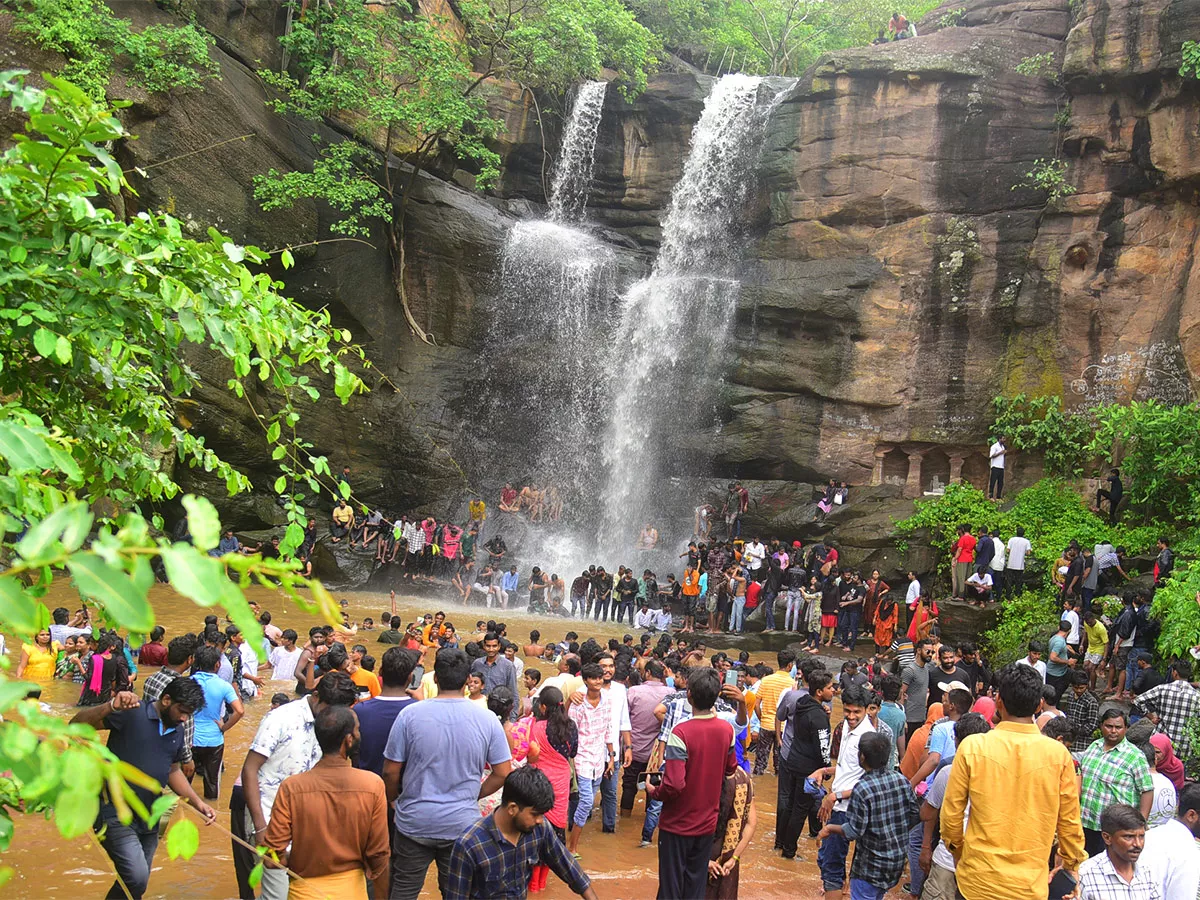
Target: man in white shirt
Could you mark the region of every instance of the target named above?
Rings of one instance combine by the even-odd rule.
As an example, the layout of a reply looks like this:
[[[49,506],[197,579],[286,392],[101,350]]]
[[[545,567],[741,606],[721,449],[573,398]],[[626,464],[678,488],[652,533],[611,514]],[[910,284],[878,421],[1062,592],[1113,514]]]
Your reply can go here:
[[[1138,865],[1148,867],[1158,885],[1163,900],[1196,900],[1200,895],[1200,826],[1200,785],[1190,783],[1179,795],[1175,818],[1146,832],[1144,849]]]
[[[922,587],[915,572],[909,571],[907,575],[909,583],[906,595],[906,605],[911,609],[915,609],[918,603],[921,593]]]
[[[632,739],[626,685],[613,680],[615,672],[615,657],[606,651],[595,660],[604,672],[602,690],[610,705],[612,717],[612,735],[619,735],[619,740],[615,741],[617,754],[611,773],[601,781],[603,833],[614,833],[616,828],[618,795],[622,767],[632,764]],[[583,702],[587,691],[586,684],[576,691],[572,704]]]
[[[840,730],[840,746],[836,752],[837,766],[819,770],[810,776],[820,784],[832,773],[834,779],[829,792],[822,800],[820,818],[828,824],[844,824],[852,790],[864,773],[859,760],[858,745],[862,736],[876,731],[867,714],[868,696],[862,687],[852,686],[843,691],[842,702],[844,721]],[[850,843],[841,834],[834,832],[822,841],[818,855],[818,861],[826,897],[841,896],[846,877],[846,864]]]
[[[1107,849],[1085,861],[1079,868],[1079,888],[1081,900],[1109,900],[1114,897],[1123,900],[1160,900],[1153,874],[1141,859],[1145,830],[1145,819],[1137,809],[1115,802],[1106,808],[1100,818],[1100,827]]]
[[[1026,665],[1036,670],[1040,675],[1044,684],[1046,679],[1046,664],[1041,658],[1047,648],[1045,642],[1034,640],[1029,642],[1028,647],[1028,656],[1015,661],[1020,665]]]
[[[988,490],[988,499],[1000,500],[1003,492],[1006,447],[1007,437],[1001,436],[991,447],[989,452],[990,458],[990,472]]]
[[[1082,638],[1080,616],[1074,606],[1077,601],[1073,598],[1068,598],[1064,602],[1060,620],[1069,622],[1071,626],[1066,638],[1067,644],[1077,652]]]
[[[1005,545],[1000,536],[1000,532],[998,528],[992,530],[991,535],[994,554],[989,564],[989,569],[993,583],[993,599],[998,599],[1003,595],[1004,573],[1006,561]]]
[[[1006,596],[1014,595],[1024,588],[1026,557],[1031,549],[1031,544],[1024,536],[1024,527],[1017,527],[1014,535],[1007,543],[1007,558],[1005,566],[1003,583]]]
[[[273,667],[272,680],[279,681],[290,681],[294,679],[296,665],[303,650],[296,646],[297,634],[293,629],[285,629],[280,636],[280,644],[271,651],[269,661]]]
[[[241,637],[238,649],[240,654],[242,667],[242,676],[240,688],[242,699],[252,699],[258,696],[259,687],[262,683],[262,679],[258,675],[259,662],[257,654],[249,641],[245,641],[239,633],[233,639],[236,644]]]
[[[756,537],[746,545],[744,551],[747,567],[753,576],[757,574],[762,569],[766,555],[766,546]]]
[[[982,573],[974,572],[966,579],[966,591],[967,599],[972,602],[985,603],[990,601],[993,585],[992,577],[989,570]]]
[[[643,604],[635,616],[634,626],[635,630],[651,630],[657,628],[657,617],[654,612],[650,610],[647,604],[643,600]]]

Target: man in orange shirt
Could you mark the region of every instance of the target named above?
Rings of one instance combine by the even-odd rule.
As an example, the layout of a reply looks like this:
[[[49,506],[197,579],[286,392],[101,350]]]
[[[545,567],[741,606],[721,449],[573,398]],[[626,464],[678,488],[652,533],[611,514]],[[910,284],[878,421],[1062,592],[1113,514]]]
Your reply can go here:
[[[1079,866],[1087,859],[1081,822],[1079,790],[1073,761],[1065,744],[1045,739],[1032,719],[1043,694],[1040,674],[1029,666],[1009,665],[996,676],[999,693],[997,708],[1002,721],[989,733],[968,736],[957,749],[940,814],[942,837],[955,860],[958,891],[967,900],[1047,900],[1049,879],[1046,862],[1056,835],[1064,868],[1078,881]]]
[[[700,593],[700,574],[697,568],[689,561],[689,565],[685,571],[682,583],[682,589],[684,609],[684,615],[683,632],[690,632],[694,630],[694,620]]]

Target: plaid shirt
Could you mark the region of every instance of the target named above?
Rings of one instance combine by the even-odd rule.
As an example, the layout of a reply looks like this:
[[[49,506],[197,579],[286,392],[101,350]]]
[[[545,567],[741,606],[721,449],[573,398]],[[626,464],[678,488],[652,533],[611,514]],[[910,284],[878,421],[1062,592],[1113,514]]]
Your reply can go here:
[[[1125,739],[1112,750],[1106,751],[1103,738],[1096,740],[1084,753],[1080,761],[1082,777],[1082,793],[1080,801],[1082,827],[1098,831],[1100,824],[1100,816],[1107,807],[1115,803],[1126,804],[1139,809],[1141,793],[1152,790],[1153,783],[1145,756],[1142,751]]]
[[[143,693],[143,699],[152,702],[157,702],[168,684],[182,675],[164,666],[157,672],[147,678],[144,684]],[[192,751],[194,731],[194,721],[190,716],[184,723],[184,744],[181,762],[186,764],[194,761]]]
[[[1084,753],[1091,746],[1099,715],[1099,702],[1095,695],[1089,691],[1077,697],[1073,690],[1063,695],[1070,700],[1070,705],[1065,708],[1066,715],[1073,729],[1073,736],[1070,748],[1073,753]]]
[[[455,842],[451,852],[448,875],[443,896],[446,900],[503,900],[507,898],[526,898],[533,866],[540,864],[546,865],[577,894],[582,894],[590,887],[590,880],[549,825],[544,821],[530,834],[521,835],[515,847],[504,837],[495,825],[494,816],[489,815],[467,829]]]
[[[1159,717],[1156,730],[1167,735],[1170,739],[1177,755],[1182,758],[1188,757],[1192,750],[1187,731],[1187,723],[1200,714],[1200,693],[1185,680],[1178,680],[1154,687],[1135,698],[1133,707],[1143,713],[1156,713]]]
[[[1132,882],[1126,882],[1115,870],[1107,852],[1103,852],[1083,863],[1079,868],[1081,900],[1164,900],[1159,884],[1145,865],[1136,865]]]
[[[844,838],[858,842],[850,872],[851,877],[861,879],[876,887],[887,890],[896,885],[902,876],[907,858],[908,837],[910,830],[919,820],[918,800],[907,779],[897,772],[885,770],[866,771],[852,789],[843,829]]]

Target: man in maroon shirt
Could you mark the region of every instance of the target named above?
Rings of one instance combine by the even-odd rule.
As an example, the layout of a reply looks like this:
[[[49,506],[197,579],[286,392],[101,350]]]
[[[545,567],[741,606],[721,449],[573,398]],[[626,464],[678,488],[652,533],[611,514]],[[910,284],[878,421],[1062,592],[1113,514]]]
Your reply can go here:
[[[650,798],[662,801],[659,844],[659,900],[698,900],[705,896],[708,866],[724,780],[737,766],[732,725],[714,716],[713,707],[721,690],[721,678],[714,669],[702,668],[694,671],[688,681],[688,699],[693,711],[692,718],[675,726],[667,741],[660,784],[658,773],[651,776]]]

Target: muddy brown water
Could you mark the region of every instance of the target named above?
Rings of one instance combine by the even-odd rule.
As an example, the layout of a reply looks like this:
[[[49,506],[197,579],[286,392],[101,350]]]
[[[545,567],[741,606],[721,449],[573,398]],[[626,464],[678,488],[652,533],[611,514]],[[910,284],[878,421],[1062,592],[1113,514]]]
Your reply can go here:
[[[17,817],[15,837],[9,850],[0,856],[0,863],[15,868],[14,879],[2,889],[6,899],[62,896],[101,897],[114,880],[107,856],[86,838],[66,842],[51,823],[33,815]],[[740,893],[747,900],[822,897],[816,861],[817,844],[802,837],[796,861],[786,861],[771,852],[775,835],[776,778],[768,774],[754,778],[758,829],[742,863]],[[584,833],[580,847],[583,865],[601,898],[648,898],[657,888],[657,848],[638,849],[645,797],[639,796],[632,818],[619,819],[616,834],[603,834],[595,824]],[[156,856],[147,898],[235,898],[237,894],[229,836],[222,830],[201,827],[200,849],[191,860],[170,860],[163,841]],[[547,639],[559,639],[566,630],[605,639],[622,636],[624,626],[540,617],[517,612],[468,608],[432,598],[396,597],[396,612],[407,622],[442,607],[462,635],[470,634],[478,618],[502,618],[512,639],[524,642],[531,628],[538,628]],[[226,736],[226,772],[222,780],[217,823],[228,828],[230,791],[258,725],[269,706],[269,696],[276,691],[292,692],[294,683],[266,682],[266,697],[246,704],[246,717]],[[204,611],[164,586],[156,586],[150,593],[158,621],[170,637],[202,628]],[[273,614],[273,624],[304,634],[320,620],[297,609],[278,593],[264,588],[251,588],[248,595]],[[376,621],[391,604],[386,594],[341,592],[353,621],[371,615]],[[79,685],[57,681],[44,687],[43,700],[66,718],[74,714]],[[552,900],[575,896],[563,883],[552,877],[546,891],[534,896]],[[50,594],[49,605],[77,606],[77,598],[65,586]],[[437,897],[436,868],[431,865],[422,897]],[[377,633],[363,633],[363,641],[375,652]],[[710,653],[722,648],[719,635],[708,639]],[[549,665],[526,660],[549,676]],[[150,672],[142,669],[136,689],[140,693],[140,683]],[[764,654],[751,657],[757,662],[770,662]],[[10,655],[21,651],[10,642]],[[175,816],[189,815],[177,809]]]

